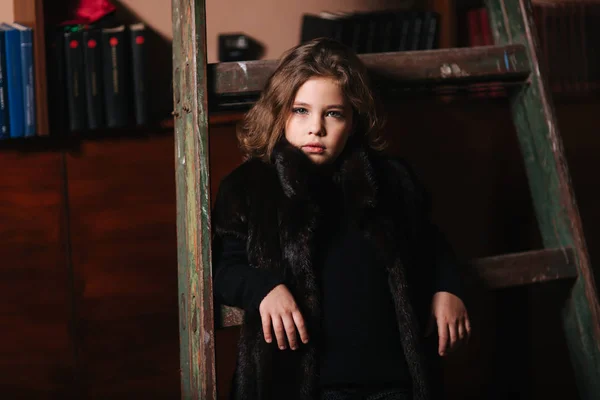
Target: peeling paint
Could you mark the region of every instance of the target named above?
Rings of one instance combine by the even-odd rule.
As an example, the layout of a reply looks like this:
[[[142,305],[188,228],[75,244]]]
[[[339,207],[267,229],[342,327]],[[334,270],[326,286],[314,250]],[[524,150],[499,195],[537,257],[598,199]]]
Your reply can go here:
[[[461,69],[457,64],[453,63],[451,64],[442,64],[440,68],[440,73],[442,78],[457,77],[465,77],[470,75],[469,73]]]
[[[451,67],[454,75],[458,77],[459,76],[468,76],[471,75],[467,72],[463,70],[456,64],[451,64]]]
[[[247,66],[245,62],[238,62],[238,66],[244,71],[244,75],[247,79],[248,77]]]
[[[443,64],[440,68],[441,77],[444,78],[446,78],[452,75],[452,71],[451,67],[447,64]]]

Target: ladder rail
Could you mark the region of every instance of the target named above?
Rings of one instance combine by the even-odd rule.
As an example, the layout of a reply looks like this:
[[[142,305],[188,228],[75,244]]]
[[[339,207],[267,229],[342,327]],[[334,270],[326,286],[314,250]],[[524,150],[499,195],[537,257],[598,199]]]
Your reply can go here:
[[[176,196],[177,216],[179,329],[180,337],[181,395],[183,399],[216,400],[216,385],[213,300],[211,262],[211,245],[209,166],[206,54],[205,0],[172,0],[173,36],[173,74],[175,141]]]
[[[510,97],[512,113],[528,177],[530,191],[541,235],[545,248],[573,248],[578,275],[563,311],[563,323],[573,366],[578,380],[578,387],[582,400],[595,399],[600,391],[600,308],[594,274],[590,261],[581,221],[573,190],[553,105],[546,82],[539,68],[540,51],[532,13],[531,0],[485,0],[495,41],[499,45],[521,44],[525,46],[529,55],[532,73],[527,84],[514,91]]]

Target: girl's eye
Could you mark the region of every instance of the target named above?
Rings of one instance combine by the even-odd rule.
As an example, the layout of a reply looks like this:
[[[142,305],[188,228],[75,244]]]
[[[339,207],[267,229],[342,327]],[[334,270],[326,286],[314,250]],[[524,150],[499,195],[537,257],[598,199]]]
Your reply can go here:
[[[331,116],[335,118],[342,118],[343,116],[341,112],[339,111],[328,111],[326,115],[327,116]]]
[[[296,107],[298,108],[293,108],[293,113],[300,114],[306,114],[308,112],[306,108],[300,107]]]

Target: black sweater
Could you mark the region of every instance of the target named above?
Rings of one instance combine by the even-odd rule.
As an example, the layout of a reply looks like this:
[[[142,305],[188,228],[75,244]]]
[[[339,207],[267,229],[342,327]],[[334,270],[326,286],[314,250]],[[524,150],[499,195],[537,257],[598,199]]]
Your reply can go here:
[[[371,242],[358,231],[338,223],[331,223],[338,229],[328,231],[323,237],[316,267],[320,272],[322,295],[322,321],[324,350],[321,354],[320,382],[322,386],[367,385],[391,385],[405,387],[410,386],[410,379],[402,348],[391,296],[387,282],[387,275]],[[284,283],[280,277],[266,271],[253,268],[248,265],[245,241],[232,237],[224,237],[215,255],[214,288],[217,299],[221,303],[240,307],[246,310],[257,309],[265,296],[277,285]],[[437,291],[446,291],[460,295],[460,283],[453,269],[442,260],[439,264],[434,284]]]

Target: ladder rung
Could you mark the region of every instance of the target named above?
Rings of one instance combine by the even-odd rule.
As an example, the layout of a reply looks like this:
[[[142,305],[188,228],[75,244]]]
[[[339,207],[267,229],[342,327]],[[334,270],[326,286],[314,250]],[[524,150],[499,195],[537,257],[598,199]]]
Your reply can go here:
[[[220,314],[215,322],[215,326],[218,328],[222,328],[241,325],[243,321],[243,317],[244,313],[242,309],[226,306],[220,306]]]
[[[468,273],[467,280],[469,284],[481,286],[492,289],[499,289],[537,283],[554,280],[576,278],[577,274],[574,252],[570,247],[563,249],[544,249],[477,259],[472,261]],[[221,306],[219,327],[227,327],[241,325],[243,318],[243,311],[234,307]]]
[[[413,85],[444,84],[452,85],[494,81],[501,82],[522,82],[529,76],[530,68],[525,48],[521,45],[508,45],[506,46],[488,46],[421,51],[363,54],[359,56],[370,70],[375,82],[395,83],[401,86]],[[242,96],[255,95],[262,90],[268,78],[277,66],[278,60],[259,60],[255,61],[215,63],[208,66],[209,82],[209,91],[211,96]]]
[[[493,289],[498,289],[555,280],[573,278],[577,277],[577,272],[574,251],[570,248],[560,248],[558,249],[545,249],[476,259],[471,264],[469,280],[475,281],[477,285]]]

